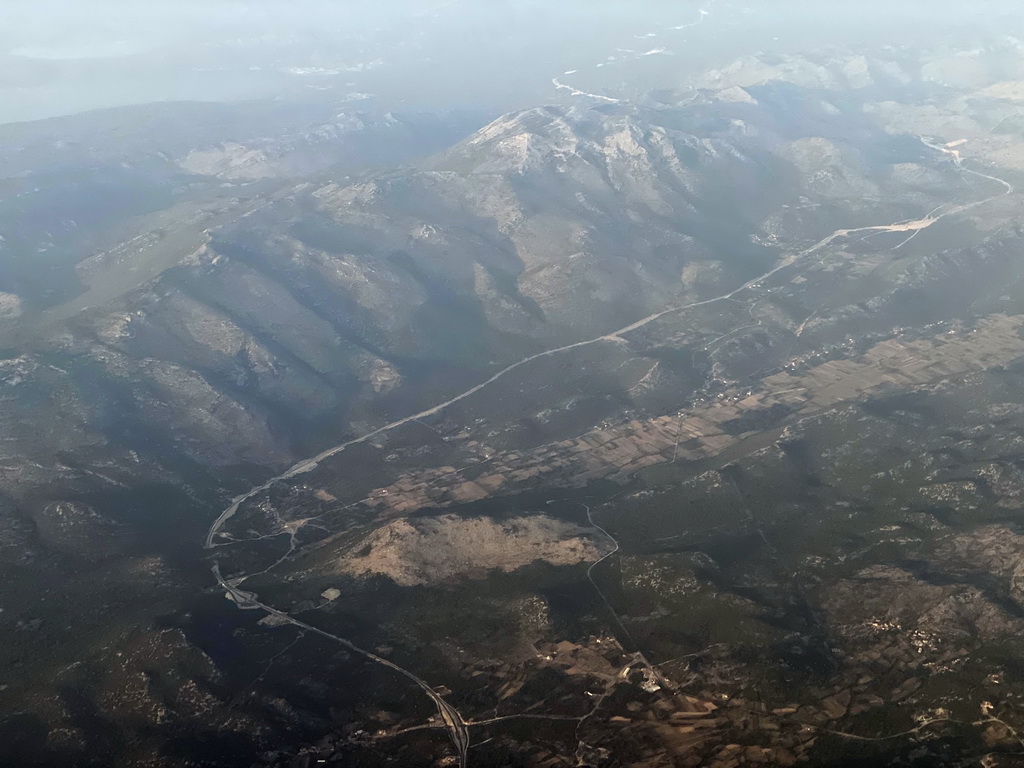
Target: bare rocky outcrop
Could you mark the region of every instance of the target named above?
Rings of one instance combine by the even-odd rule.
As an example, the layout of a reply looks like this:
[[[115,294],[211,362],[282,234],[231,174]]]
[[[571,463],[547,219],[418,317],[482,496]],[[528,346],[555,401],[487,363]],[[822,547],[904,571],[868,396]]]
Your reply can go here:
[[[96,562],[122,554],[131,548],[133,535],[128,527],[100,514],[90,506],[77,502],[62,501],[49,504],[35,511],[32,516],[39,537],[48,548],[86,560]]]
[[[597,561],[606,551],[607,544],[599,544],[593,531],[543,515],[521,516],[502,521],[486,517],[464,518],[454,515],[444,515],[437,517],[399,520],[376,531],[355,555],[344,558],[337,564],[341,572],[361,576],[382,575],[402,586],[438,584],[452,579],[482,577],[491,571],[511,572],[532,563],[540,562],[560,566]]]

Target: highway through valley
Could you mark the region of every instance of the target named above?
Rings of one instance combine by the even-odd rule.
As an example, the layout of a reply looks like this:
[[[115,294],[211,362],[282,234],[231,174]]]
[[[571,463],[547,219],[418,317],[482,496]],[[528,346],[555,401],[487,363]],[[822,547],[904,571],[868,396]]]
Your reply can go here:
[[[615,331],[534,354],[506,366],[483,381],[448,399],[429,408],[396,420],[325,450],[313,457],[302,460],[283,472],[235,497],[211,524],[203,543],[204,549],[213,550],[220,546],[217,539],[222,529],[244,503],[279,483],[316,469],[321,462],[359,444],[413,422],[438,414],[455,404],[487,389],[491,384],[534,361],[559,355],[572,350],[603,343],[628,343],[624,336],[668,315],[733,299],[743,293],[759,287],[763,281],[819,252],[841,238],[870,232],[910,232],[916,234],[945,218],[974,208],[1013,193],[1014,187],[1003,179],[964,167],[959,152],[946,145],[938,145],[921,138],[927,146],[950,157],[961,171],[998,183],[1004,187],[1001,193],[973,202],[951,207],[939,214],[938,209],[919,219],[893,223],[838,230],[798,253],[786,255],[771,269],[722,295],[667,308],[635,321]],[[363,658],[386,667],[411,680],[436,705],[440,717],[458,753],[460,768],[467,768],[470,737],[466,719],[425,681],[410,671],[382,657],[360,648],[347,639],[329,633],[262,602],[254,595],[229,584],[222,576],[218,564],[213,564],[212,571],[219,585],[239,608],[262,611],[294,626],[330,639]],[[588,507],[587,513],[592,525],[603,533],[618,547],[617,541],[593,521]]]

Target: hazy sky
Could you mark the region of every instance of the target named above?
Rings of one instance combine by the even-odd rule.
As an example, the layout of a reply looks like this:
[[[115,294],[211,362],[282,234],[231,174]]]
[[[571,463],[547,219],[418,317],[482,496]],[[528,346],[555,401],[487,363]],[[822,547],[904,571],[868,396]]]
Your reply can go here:
[[[979,25],[989,25],[995,35],[1018,29],[1023,13],[1020,2],[930,2],[910,0],[845,3],[814,0],[456,0],[118,0],[10,2],[0,6],[0,122],[66,114],[97,107],[180,99],[315,98],[320,94],[369,94],[391,105],[448,106],[491,100],[495,106],[512,108],[545,99],[552,78],[565,70],[598,65],[619,49],[630,50],[647,41],[675,56],[681,78],[689,68],[760,50],[788,51],[829,44],[942,40],[943,35],[961,34]],[[700,27],[681,30],[698,18],[701,10],[708,12]]]

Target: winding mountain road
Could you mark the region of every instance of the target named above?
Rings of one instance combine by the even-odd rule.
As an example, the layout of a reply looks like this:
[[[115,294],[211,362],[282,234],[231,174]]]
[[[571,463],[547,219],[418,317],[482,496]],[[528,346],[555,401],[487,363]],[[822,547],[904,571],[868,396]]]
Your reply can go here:
[[[866,232],[918,232],[949,216],[971,209],[1013,193],[1015,188],[1004,179],[963,167],[959,153],[946,146],[932,144],[922,137],[921,141],[931,148],[951,156],[958,168],[967,173],[999,183],[1005,188],[1001,194],[951,208],[940,215],[934,211],[920,219],[889,224],[838,230],[800,252],[785,256],[776,265],[759,276],[720,296],[671,307],[649,315],[610,333],[544,351],[524,358],[503,368],[484,381],[434,406],[389,423],[297,463],[287,470],[233,499],[212,523],[204,540],[204,549],[213,549],[220,546],[215,540],[223,527],[246,501],[271,488],[274,484],[314,470],[323,461],[351,447],[410,423],[440,413],[449,407],[478,393],[508,374],[536,360],[601,343],[626,343],[624,335],[639,329],[667,315],[732,299],[740,293],[759,286],[765,280],[843,237]],[[227,596],[241,609],[260,610],[284,622],[332,640],[354,653],[403,675],[417,685],[434,704],[458,752],[460,768],[467,767],[470,738],[466,720],[425,681],[403,667],[357,646],[347,639],[329,633],[259,601],[255,595],[233,586],[223,578],[215,562],[211,570]],[[606,535],[617,548],[592,565],[591,569],[618,550],[618,541],[592,520],[588,506],[587,515],[592,526]]]
[[[253,593],[238,589],[226,582],[222,576],[218,565],[214,564],[212,570],[220,586],[226,591],[226,595],[242,610],[261,610],[283,622],[334,641],[348,650],[369,660],[393,670],[415,683],[436,706],[440,717],[458,753],[460,767],[465,768],[468,762],[468,751],[470,740],[468,724],[458,711],[446,701],[424,680],[408,670],[386,659],[356,645],[350,641],[295,618],[291,615],[259,601]]]

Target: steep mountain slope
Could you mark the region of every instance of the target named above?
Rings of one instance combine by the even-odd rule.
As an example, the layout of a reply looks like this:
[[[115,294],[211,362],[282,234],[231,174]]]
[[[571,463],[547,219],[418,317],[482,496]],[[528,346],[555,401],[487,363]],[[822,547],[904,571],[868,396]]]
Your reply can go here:
[[[939,180],[929,189],[903,181],[925,150],[914,142],[894,143],[879,132],[818,112],[818,136],[793,138],[771,108],[711,99],[689,109],[532,110],[504,117],[421,166],[350,186],[307,184],[277,195],[247,215],[208,234],[199,249],[144,287],[103,308],[89,309],[37,342],[37,353],[9,360],[10,406],[37,427],[9,441],[7,456],[31,457],[42,466],[55,447],[39,434],[61,434],[65,450],[79,461],[134,475],[140,468],[129,452],[147,453],[134,436],[141,434],[191,465],[283,464],[320,436],[343,434],[349,421],[372,418],[366,408],[404,408],[456,371],[481,371],[557,343],[599,335],[664,307],[713,295],[771,267],[789,236],[811,237],[831,226],[837,210],[853,225],[883,208],[894,217],[920,215],[935,203]],[[24,460],[9,478],[12,489],[54,483],[55,475],[26,470]],[[860,146],[892,145],[884,162],[868,157]]]
[[[501,526],[483,519],[507,513],[500,494],[539,488],[531,456],[565,474],[550,487],[637,476],[629,430],[645,431],[637,416],[682,425],[681,403],[723,401],[722,431],[700,436],[714,450],[763,429],[781,429],[788,410],[743,415],[759,380],[822,355],[848,356],[906,325],[926,338],[957,313],[1016,311],[998,292],[1022,278],[1012,265],[1018,233],[1003,230],[982,249],[976,244],[1016,215],[1016,200],[995,176],[964,170],[945,144],[961,137],[923,128],[943,124],[966,95],[912,76],[911,89],[895,75],[851,96],[863,68],[856,57],[824,67],[830,77],[714,79],[694,94],[584,109],[546,107],[508,114],[426,161],[352,182],[341,173],[218,193],[216,202],[185,218],[171,211],[151,235],[161,259],[133,243],[74,264],[87,290],[70,303],[24,309],[0,329],[7,355],[0,363],[1,576],[6,607],[0,626],[15,638],[0,654],[14,672],[0,699],[38,713],[39,722],[68,736],[50,755],[82,754],[74,742],[99,719],[118,724],[96,737],[128,761],[172,711],[190,728],[204,706],[213,712],[210,740],[255,750],[275,728],[300,742],[342,721],[363,756],[359,722],[412,722],[404,692],[394,694],[395,716],[377,711],[377,673],[361,670],[351,688],[321,684],[309,669],[235,720],[231,703],[262,681],[257,669],[286,651],[260,639],[265,623],[225,617],[222,592],[194,607],[187,596],[210,583],[192,561],[202,528],[237,493],[313,453],[462,392],[531,354],[603,336],[667,309],[691,307],[576,354],[547,357],[439,417],[355,446],[340,458],[265,487],[217,540],[217,560],[231,579],[284,564],[296,570],[278,584],[274,572],[256,585],[301,613],[322,608],[338,588],[316,580],[348,574],[345,610],[318,614],[385,648],[397,636],[411,662],[464,670],[456,649],[407,631],[416,599],[386,584],[396,609],[352,573],[378,573],[375,568],[332,569],[362,537],[379,546],[389,531],[454,530],[464,511],[486,543],[466,567],[485,572]],[[546,641],[596,626],[590,570],[575,565],[612,552],[601,538],[571,539],[573,557],[554,557],[531,535],[501,577],[497,614],[544,630]],[[259,140],[247,152],[228,145],[173,159],[217,185],[266,170]],[[614,680],[613,666],[648,694],[653,683],[623,663],[627,631],[603,658],[587,641],[571,651]],[[162,671],[136,669],[138,659],[105,666],[112,649],[151,642],[166,656]],[[588,452],[594,431],[607,432],[610,460],[578,470],[557,451]],[[565,707],[572,715],[592,692],[578,668],[567,664]],[[575,537],[595,522],[567,504],[547,531]],[[404,556],[441,539],[424,534],[378,554],[399,574]],[[694,454],[681,441],[654,437],[668,472]],[[434,503],[457,510],[439,523],[393,523]],[[114,693],[126,685],[129,676],[140,705],[129,726]],[[546,700],[525,680],[510,695],[524,711]],[[62,690],[62,667],[79,651],[91,659]],[[401,506],[402,481],[414,473],[421,504]],[[758,595],[738,585],[723,600],[745,610]],[[307,547],[324,561],[307,570],[287,559]],[[485,609],[469,594],[466,626],[473,630]],[[133,634],[136,615],[162,627],[160,635]],[[990,100],[971,101],[978,126],[995,111]],[[689,652],[690,628],[665,644]],[[461,469],[494,459],[509,472]],[[537,654],[512,637],[529,671]],[[345,679],[349,656],[332,660],[331,672]],[[937,297],[925,312],[914,303],[915,291]],[[926,217],[953,210],[958,227]],[[187,739],[173,722],[167,728],[184,751]],[[489,686],[459,693],[489,701]],[[88,617],[89,596],[100,594],[102,607]],[[993,349],[1015,350],[1010,331]],[[113,538],[126,549],[102,556]],[[986,200],[986,218],[968,207]],[[693,578],[713,579],[696,563]]]
[[[0,125],[0,291],[17,295],[24,311],[71,301],[94,281],[112,276],[91,274],[92,266],[81,264],[97,253],[140,241],[158,252],[160,239],[186,231],[189,218],[204,217],[207,228],[237,217],[252,198],[330,169],[335,178],[344,178],[434,152],[457,140],[493,116],[483,110],[382,114],[366,104],[331,101],[325,97],[321,102],[244,102],[236,104],[175,103],[125,107],[30,123]],[[132,261],[154,258],[140,247]]]

